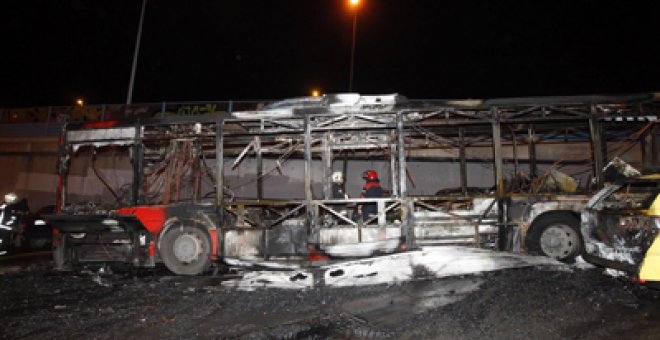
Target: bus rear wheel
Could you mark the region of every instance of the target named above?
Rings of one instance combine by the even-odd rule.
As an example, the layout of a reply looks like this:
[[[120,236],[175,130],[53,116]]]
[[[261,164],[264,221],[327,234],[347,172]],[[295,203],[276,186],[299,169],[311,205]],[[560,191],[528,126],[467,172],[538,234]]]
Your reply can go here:
[[[198,275],[203,273],[208,270],[211,264],[210,256],[211,250],[211,242],[207,232],[199,228],[182,225],[178,225],[173,227],[166,231],[161,240],[159,249],[161,257],[166,267],[172,272],[178,275]]]

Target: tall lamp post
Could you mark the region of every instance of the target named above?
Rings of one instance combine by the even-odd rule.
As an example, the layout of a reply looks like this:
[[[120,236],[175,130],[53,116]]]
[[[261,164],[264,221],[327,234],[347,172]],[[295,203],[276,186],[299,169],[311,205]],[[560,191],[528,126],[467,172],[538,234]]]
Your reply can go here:
[[[353,89],[354,63],[355,56],[356,36],[357,22],[358,8],[361,0],[348,0],[350,9],[353,11],[353,17],[352,36],[351,55],[350,62],[349,85],[348,89],[351,93]]]
[[[146,8],[147,0],[143,0],[141,10],[140,17],[137,34],[136,42],[133,59],[129,84],[127,97],[126,104],[132,104],[132,97],[138,58],[140,43],[141,39],[143,22]]]

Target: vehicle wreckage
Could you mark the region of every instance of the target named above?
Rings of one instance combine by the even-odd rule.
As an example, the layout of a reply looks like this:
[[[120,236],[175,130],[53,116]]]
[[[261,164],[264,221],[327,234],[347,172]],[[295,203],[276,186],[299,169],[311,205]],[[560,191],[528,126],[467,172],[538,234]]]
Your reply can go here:
[[[582,231],[585,241],[585,250],[584,257],[589,262],[616,270],[615,275],[622,274],[627,275],[643,283],[660,284],[660,240],[657,235],[660,230],[660,171],[653,174],[647,174],[630,178],[622,178],[602,189],[588,202],[582,215]]]
[[[368,96],[341,94],[301,98],[273,103],[260,110],[211,116],[194,116],[132,121],[106,121],[65,125],[60,146],[57,214],[47,217],[54,230],[54,257],[56,269],[66,269],[88,262],[122,262],[137,267],[152,267],[161,262],[175,274],[198,275],[224,259],[273,260],[301,260],[365,256],[414,249],[429,245],[459,245],[542,254],[571,262],[583,250],[579,215],[594,188],[603,183],[601,170],[610,153],[634,143],[646,162],[657,162],[658,95],[652,94],[625,96],[555,97],[451,101],[417,101],[397,95]],[[70,170],[83,166],[91,167],[111,198],[94,202],[78,202],[68,194]],[[114,188],[95,164],[101,154],[109,154],[132,174],[124,184]],[[353,174],[370,169],[379,171],[384,197],[357,198],[360,184]],[[334,197],[332,173],[342,171],[350,196]],[[553,148],[562,143],[573,145],[582,153],[558,156]],[[374,214],[361,219],[356,209],[370,204],[376,207]],[[557,170],[562,167],[582,176],[580,181]]]

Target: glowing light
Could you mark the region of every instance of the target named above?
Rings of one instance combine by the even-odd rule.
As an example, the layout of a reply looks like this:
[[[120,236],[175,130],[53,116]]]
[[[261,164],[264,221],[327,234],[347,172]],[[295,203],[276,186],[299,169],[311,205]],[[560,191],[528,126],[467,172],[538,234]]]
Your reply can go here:
[[[359,6],[360,0],[349,0],[349,2],[350,6],[355,7]]]
[[[313,89],[311,93],[311,94],[313,97],[317,97],[320,96],[320,91],[317,89]]]
[[[80,98],[76,99],[76,104],[79,106],[83,106],[84,104],[84,100]]]

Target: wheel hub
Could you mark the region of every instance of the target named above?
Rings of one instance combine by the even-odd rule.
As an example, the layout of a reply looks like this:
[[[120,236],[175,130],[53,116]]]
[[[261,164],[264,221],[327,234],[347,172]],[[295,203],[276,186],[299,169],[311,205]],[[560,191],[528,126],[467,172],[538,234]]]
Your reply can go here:
[[[184,263],[190,263],[198,259],[201,254],[203,249],[202,242],[199,238],[194,235],[190,234],[181,234],[174,242],[174,254],[176,258],[180,261]]]
[[[561,259],[565,258],[574,252],[575,248],[578,247],[579,242],[579,238],[575,230],[569,226],[565,225],[554,225],[547,227],[541,236],[540,241],[540,245],[542,250],[546,255],[557,259]]]

